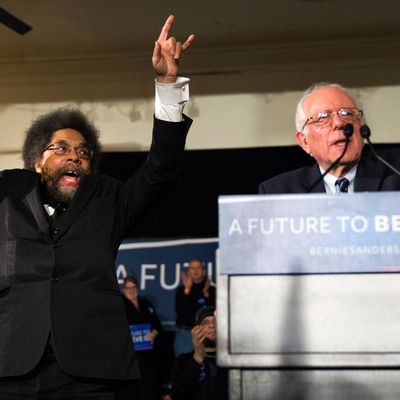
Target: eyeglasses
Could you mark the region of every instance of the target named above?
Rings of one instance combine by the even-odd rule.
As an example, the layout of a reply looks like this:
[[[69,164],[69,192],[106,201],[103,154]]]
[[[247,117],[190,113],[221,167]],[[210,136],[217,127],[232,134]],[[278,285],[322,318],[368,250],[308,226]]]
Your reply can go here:
[[[124,286],[124,289],[127,290],[132,290],[137,288],[137,286]]]
[[[71,150],[73,149],[78,157],[83,160],[91,160],[93,156],[93,150],[91,149],[87,146],[83,145],[75,147],[70,146],[68,143],[59,143],[51,144],[46,148],[42,151],[44,152],[48,150],[54,151],[52,152],[57,155],[62,156],[70,154]]]
[[[303,125],[302,129],[303,131],[307,124],[313,124],[317,127],[323,127],[327,125],[332,121],[333,115],[338,115],[344,123],[351,123],[362,118],[363,114],[363,110],[355,108],[341,108],[340,110],[334,111],[325,110],[317,112],[308,118]]]

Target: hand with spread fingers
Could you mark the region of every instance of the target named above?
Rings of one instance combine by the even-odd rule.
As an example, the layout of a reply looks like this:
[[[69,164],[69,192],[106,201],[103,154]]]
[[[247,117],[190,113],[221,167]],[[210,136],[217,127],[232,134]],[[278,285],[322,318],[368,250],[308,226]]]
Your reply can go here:
[[[187,272],[183,271],[181,273],[181,279],[185,289],[187,289],[189,292],[193,284],[193,281],[191,277]]]
[[[206,351],[205,347],[204,342],[207,337],[209,331],[209,327],[208,326],[200,325],[196,325],[192,330],[191,332],[194,351],[193,357],[197,363],[201,364],[203,362],[206,355]]]
[[[191,44],[194,40],[195,36],[194,34],[189,35],[189,36],[184,43],[177,41],[175,37],[168,37],[175,16],[170,15],[167,19],[155,44],[152,58],[152,62],[157,81],[161,83],[171,83],[175,82],[181,60],[184,52]]]
[[[211,284],[211,280],[208,278],[205,282],[205,284],[203,290],[203,294],[205,298],[209,298],[209,292]]]

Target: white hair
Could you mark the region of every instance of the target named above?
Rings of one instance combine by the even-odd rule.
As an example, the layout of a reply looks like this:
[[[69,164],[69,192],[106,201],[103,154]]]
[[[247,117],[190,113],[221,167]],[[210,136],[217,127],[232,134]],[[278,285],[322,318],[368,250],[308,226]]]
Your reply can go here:
[[[323,82],[319,82],[314,84],[309,87],[304,91],[302,96],[297,104],[295,117],[295,121],[296,129],[298,132],[302,131],[304,125],[308,117],[306,117],[304,112],[303,105],[306,98],[317,91],[323,88],[336,88],[341,90],[350,96],[353,100],[357,108],[361,110],[361,103],[356,93],[353,91],[337,83]]]

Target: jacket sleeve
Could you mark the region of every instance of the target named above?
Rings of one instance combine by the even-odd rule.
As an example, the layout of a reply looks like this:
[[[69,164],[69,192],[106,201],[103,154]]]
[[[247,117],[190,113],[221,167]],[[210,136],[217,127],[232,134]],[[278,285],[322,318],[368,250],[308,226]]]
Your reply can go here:
[[[206,300],[206,302],[207,306],[215,306],[216,304],[216,290],[215,286],[210,286],[209,292],[209,296]]]
[[[170,122],[159,120],[154,117],[153,133],[150,151],[145,162],[134,175],[122,187],[119,194],[117,211],[119,224],[119,239],[122,240],[127,232],[142,214],[167,188],[180,171],[183,161],[184,147],[186,139],[192,120],[185,115],[183,122]]]
[[[145,299],[142,300],[144,305],[147,309],[150,322],[152,329],[156,329],[158,333],[160,333],[162,329],[162,327],[158,316],[156,312],[155,308],[151,302]]]
[[[190,295],[186,295],[184,292],[184,288],[183,286],[179,286],[176,291],[175,298],[175,309],[177,317],[181,317],[187,313],[188,311],[189,306],[190,302]]]

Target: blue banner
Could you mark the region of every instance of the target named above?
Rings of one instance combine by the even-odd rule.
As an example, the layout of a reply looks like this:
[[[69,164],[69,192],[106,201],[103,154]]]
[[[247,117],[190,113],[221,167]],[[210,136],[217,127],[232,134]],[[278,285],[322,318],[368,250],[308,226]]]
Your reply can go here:
[[[139,295],[149,300],[154,306],[157,314],[165,330],[175,330],[175,290],[181,283],[180,278],[181,272],[187,269],[189,261],[194,258],[202,260],[213,284],[215,284],[216,251],[218,247],[218,239],[213,238],[205,239],[190,239],[159,241],[124,241],[121,245],[116,260],[116,271],[118,280],[120,284],[127,275],[133,275],[137,278],[139,285]]]
[[[400,192],[371,192],[340,195],[314,194],[300,195],[232,196],[219,197],[219,233],[221,253],[221,274],[269,274],[389,272],[400,271]]]

